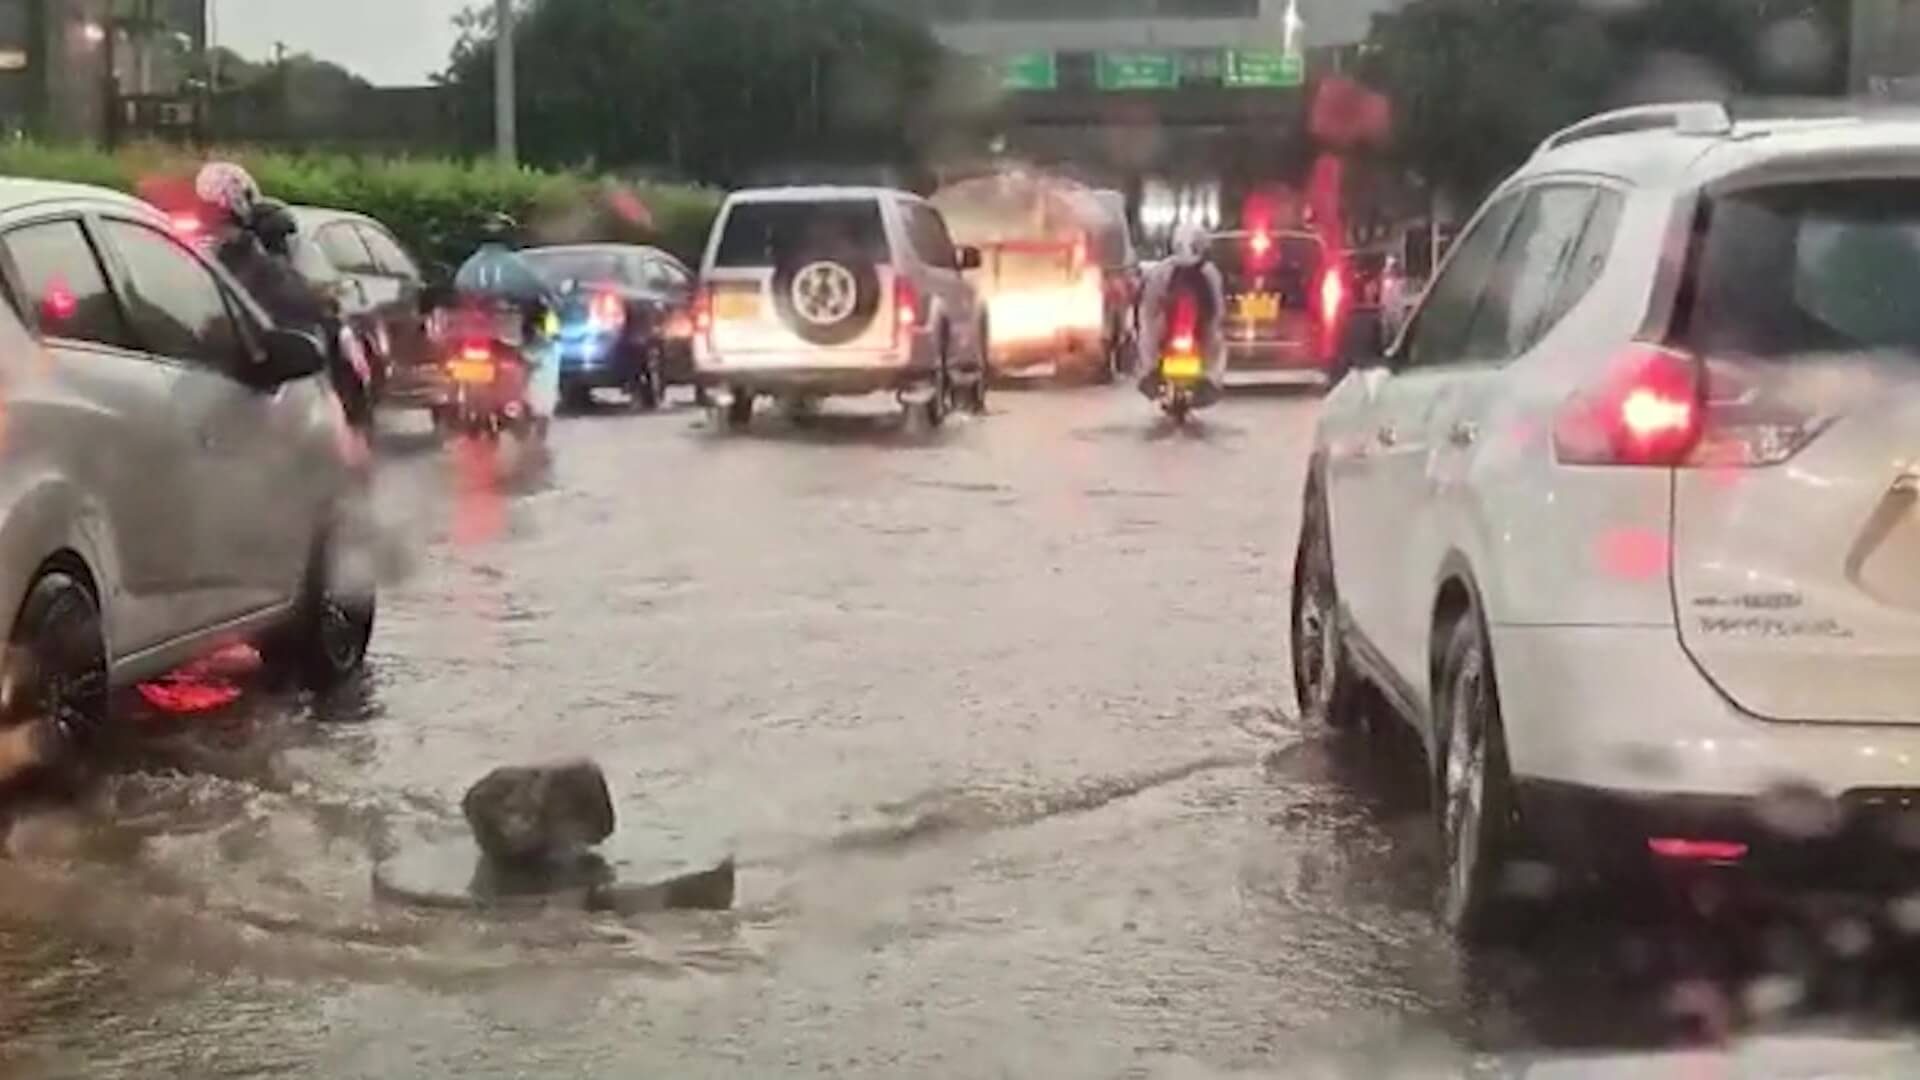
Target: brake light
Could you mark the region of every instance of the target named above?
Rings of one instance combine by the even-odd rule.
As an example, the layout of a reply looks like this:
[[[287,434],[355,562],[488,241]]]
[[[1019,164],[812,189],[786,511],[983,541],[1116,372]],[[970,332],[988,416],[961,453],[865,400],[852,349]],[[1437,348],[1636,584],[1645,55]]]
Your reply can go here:
[[[620,296],[611,291],[596,293],[589,303],[589,317],[597,327],[605,331],[616,331],[623,327],[626,320],[626,306]]]
[[[696,290],[690,312],[693,332],[702,336],[710,336],[714,326],[714,317],[713,288],[709,285],[703,285]]]
[[[1695,356],[1660,346],[1636,344],[1613,364],[1600,386],[1573,394],[1562,407],[1554,423],[1555,458],[1565,465],[1677,466],[1685,464],[1701,440],[1702,374]]]
[[[918,293],[910,280],[899,276],[895,281],[894,299],[895,303],[895,332],[894,339],[896,344],[920,325],[921,313]]]
[[[488,345],[481,343],[468,343],[461,348],[459,356],[462,361],[473,363],[486,363],[492,361],[492,350]]]
[[[1180,334],[1173,337],[1168,344],[1169,352],[1175,355],[1192,355],[1196,350],[1194,337],[1190,334]]]
[[[1708,840],[1685,838],[1663,838],[1648,838],[1647,847],[1652,853],[1663,858],[1714,863],[1730,863],[1742,860],[1749,853],[1749,845],[1739,841]]]
[[[1320,311],[1323,324],[1329,326],[1337,324],[1343,316],[1346,299],[1346,285],[1338,268],[1329,268],[1322,275],[1319,291]]]
[[[1248,241],[1250,253],[1257,259],[1263,259],[1272,252],[1274,242],[1273,237],[1265,231],[1256,231],[1250,236]]]
[[[182,238],[190,240],[198,236],[202,229],[202,224],[198,215],[191,213],[176,213],[169,216],[169,223],[172,230]]]

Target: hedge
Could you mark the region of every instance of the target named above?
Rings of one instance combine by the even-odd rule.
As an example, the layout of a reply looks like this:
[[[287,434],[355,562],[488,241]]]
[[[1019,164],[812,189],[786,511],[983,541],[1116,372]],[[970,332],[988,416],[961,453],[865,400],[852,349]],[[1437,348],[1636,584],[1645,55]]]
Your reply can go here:
[[[297,154],[244,150],[192,154],[172,146],[145,143],[110,152],[91,148],[20,141],[0,143],[0,175],[89,183],[148,196],[157,187],[186,185],[201,162],[215,158],[240,162],[251,171],[267,194],[291,203],[354,210],[384,221],[424,262],[454,267],[479,243],[481,225],[494,213],[507,212],[526,224],[533,240],[549,242],[628,242],[656,244],[696,263],[722,196],[712,189],[656,183],[626,183],[615,178],[428,159],[370,159],[328,154]]]

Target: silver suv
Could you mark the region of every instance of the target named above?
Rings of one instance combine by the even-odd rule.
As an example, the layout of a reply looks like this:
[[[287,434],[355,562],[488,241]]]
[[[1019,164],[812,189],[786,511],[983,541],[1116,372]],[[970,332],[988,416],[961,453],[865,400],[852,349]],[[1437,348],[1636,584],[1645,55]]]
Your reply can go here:
[[[345,559],[367,484],[365,463],[326,378],[320,345],[309,336],[276,329],[234,282],[175,235],[163,213],[136,199],[89,187],[0,178],[0,441],[0,613],[11,622],[0,726],[47,720],[78,734],[104,722],[111,690],[162,674],[222,643],[248,638],[318,688],[343,680],[361,664],[372,628],[375,595],[368,575]]]
[[[798,406],[824,396],[896,391],[903,405],[921,412],[929,426],[937,426],[955,404],[984,412],[988,331],[983,311],[963,272],[979,265],[978,251],[956,247],[938,210],[912,194],[887,189],[822,187],[745,191],[730,195],[717,218],[706,249],[695,311],[695,360],[701,385],[723,389],[727,420],[735,428],[749,423],[757,395],[779,396]]]

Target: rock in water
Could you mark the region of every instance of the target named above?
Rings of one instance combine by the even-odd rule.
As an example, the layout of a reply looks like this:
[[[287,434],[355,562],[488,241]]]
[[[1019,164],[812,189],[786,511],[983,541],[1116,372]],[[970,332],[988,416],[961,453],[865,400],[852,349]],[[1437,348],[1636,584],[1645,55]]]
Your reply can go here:
[[[488,858],[507,863],[527,863],[563,859],[604,840],[614,831],[615,819],[610,792],[602,770],[591,761],[580,761],[546,766],[497,768],[468,790],[461,805],[477,844]]]

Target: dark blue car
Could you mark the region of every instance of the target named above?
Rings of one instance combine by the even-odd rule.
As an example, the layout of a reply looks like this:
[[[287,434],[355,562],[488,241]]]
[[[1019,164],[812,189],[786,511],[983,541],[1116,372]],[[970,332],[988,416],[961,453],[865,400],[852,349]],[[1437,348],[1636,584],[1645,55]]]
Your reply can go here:
[[[669,386],[692,384],[691,336],[694,277],[673,255],[655,248],[631,245],[599,244],[524,248],[519,254],[549,281],[557,298],[561,402],[573,410],[589,406],[594,390],[613,389],[627,393],[638,408],[657,408]]]

